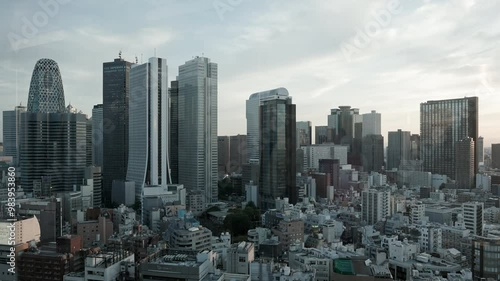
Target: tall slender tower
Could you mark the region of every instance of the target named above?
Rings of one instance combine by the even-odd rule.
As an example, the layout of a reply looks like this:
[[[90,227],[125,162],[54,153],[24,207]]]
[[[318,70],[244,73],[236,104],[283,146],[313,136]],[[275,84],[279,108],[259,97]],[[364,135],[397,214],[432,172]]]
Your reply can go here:
[[[401,163],[411,159],[411,152],[410,131],[403,131],[399,128],[398,131],[392,131],[388,133],[388,139],[387,162],[387,166],[386,170],[391,170],[395,168],[399,169]]]
[[[122,59],[121,56],[112,62],[107,62],[103,63],[103,162],[102,166],[103,182],[103,191],[102,196],[106,207],[111,203],[111,190],[113,180],[125,180],[126,176],[129,147],[128,145],[129,113],[129,81],[130,69],[132,64]]]
[[[218,159],[217,128],[217,105],[218,81],[217,77],[218,71],[217,64],[204,57],[195,57],[179,67],[178,83],[179,121],[179,140],[178,144],[179,150],[179,182],[185,185],[188,193],[196,192],[203,194],[204,203],[217,202],[218,195],[217,176]]]
[[[279,88],[267,91],[259,92],[252,94],[246,102],[246,109],[247,131],[247,154],[248,160],[255,163],[259,161],[260,155],[260,120],[260,106],[262,100],[272,96],[286,97],[289,95],[288,91],[284,88]]]
[[[102,168],[103,162],[103,104],[98,104],[93,107],[92,114],[92,161],[93,165],[98,166]]]
[[[4,156],[13,156],[14,164],[17,165],[18,159],[19,141],[20,117],[21,113],[26,112],[26,106],[16,106],[14,110],[4,111],[3,114],[3,136]]]
[[[451,178],[456,179],[455,158],[455,147],[457,142],[470,136],[475,143],[478,138],[478,97],[467,97],[457,99],[430,101],[420,104],[420,151],[425,171],[446,175]],[[474,174],[477,174],[478,169],[477,156],[474,154]]]
[[[141,200],[142,192],[145,186],[149,185],[156,186],[158,185],[165,186],[170,182],[168,178],[168,124],[169,120],[168,107],[168,81],[167,63],[165,59],[153,57],[148,62],[141,65],[133,65],[130,72],[130,92],[129,115],[129,154],[127,174],[126,180],[135,181],[135,190],[136,200]]]
[[[273,208],[275,208],[275,199],[278,197],[289,197],[290,203],[295,204],[298,199],[298,194],[296,184],[296,110],[291,98],[287,96],[273,95],[261,100],[260,113],[260,180],[259,193],[260,205],[263,210]]]

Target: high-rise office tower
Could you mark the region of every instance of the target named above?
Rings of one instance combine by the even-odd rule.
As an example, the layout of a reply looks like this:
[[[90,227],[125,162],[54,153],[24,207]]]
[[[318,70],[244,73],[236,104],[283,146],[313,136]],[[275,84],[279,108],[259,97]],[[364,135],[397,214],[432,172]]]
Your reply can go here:
[[[355,108],[351,108],[351,106],[339,106],[339,109],[331,109],[331,113],[328,117],[328,127],[334,129],[334,133],[335,143],[340,144],[351,144],[353,137],[354,139],[355,127],[354,129],[355,123],[362,122],[362,117],[359,113],[359,109]]]
[[[457,99],[430,101],[420,104],[420,151],[425,171],[439,174],[443,174],[455,179],[455,146],[457,142],[465,138],[470,137],[475,142],[478,137],[478,97],[467,97]],[[475,173],[477,173],[477,161],[475,161]]]
[[[121,56],[112,62],[107,62],[103,63],[103,162],[102,166],[103,182],[103,199],[105,204],[111,204],[111,189],[113,180],[125,180],[127,171],[127,166],[129,147],[128,143],[129,133],[129,81],[130,69],[132,64],[122,59]]]
[[[238,135],[234,136],[230,136],[230,161],[229,169],[231,173],[235,173],[240,174],[242,171],[242,166],[247,163],[248,159],[247,158],[247,139],[246,135]]]
[[[219,178],[221,178],[225,175],[229,174],[230,164],[230,140],[229,136],[218,136],[218,170]]]
[[[368,135],[363,137],[362,144],[362,164],[365,172],[369,173],[373,171],[377,172],[381,171],[384,165],[384,139],[382,135]]]
[[[492,144],[491,147],[491,167],[495,169],[500,169],[500,143],[498,144]]]
[[[260,152],[260,106],[262,100],[271,96],[275,96],[286,97],[289,95],[288,91],[284,88],[279,88],[267,91],[259,92],[252,94],[246,102],[246,109],[247,131],[247,148],[248,160],[254,163],[259,162]]]
[[[410,145],[411,153],[410,160],[419,160],[420,158],[420,135],[418,134],[412,134],[410,137]]]
[[[93,130],[93,123],[92,118],[88,119],[87,118],[86,127],[86,166],[92,166],[93,164],[93,138],[92,134]]]
[[[26,111],[26,107],[19,105],[14,108],[14,110],[4,111],[3,114],[3,156],[12,156],[15,165],[17,165],[18,159],[19,140],[20,122],[20,114]]]
[[[500,280],[500,238],[497,236],[493,236],[489,237],[477,237],[473,239],[472,246],[472,260],[472,266],[473,280]]]
[[[470,230],[472,235],[483,236],[484,211],[484,204],[481,202],[469,202],[467,203],[463,203],[462,206],[463,221],[465,228]]]
[[[92,153],[93,165],[96,166],[102,167],[103,163],[103,104],[98,104],[93,107],[92,114]]]
[[[309,121],[297,121],[296,124],[297,134],[296,132],[297,138],[297,148],[300,148],[300,146],[304,146],[311,145],[312,143],[312,129],[311,122]]]
[[[85,114],[75,113],[56,113],[26,112],[21,114],[21,118],[19,138],[19,162],[22,173],[21,184],[25,191],[30,192],[34,191],[34,186],[39,186],[43,181],[51,187],[50,191],[53,193],[73,190],[73,185],[81,185],[87,163],[87,120]]]
[[[129,141],[128,166],[126,179],[135,182],[135,190],[136,200],[141,200],[143,190],[145,186],[165,186],[169,183],[168,174],[168,124],[169,120],[168,107],[168,74],[166,59],[154,57],[148,60],[148,62],[140,65],[133,65],[130,71],[129,132]]]
[[[275,208],[275,199],[278,197],[289,197],[290,203],[295,204],[298,198],[296,183],[296,112],[295,106],[292,102],[292,97],[276,95],[263,99],[260,109],[261,114],[260,123],[260,142],[261,146],[260,151],[260,183],[259,187],[260,205],[263,210]]]
[[[374,189],[368,189],[362,191],[362,221],[364,221],[371,225],[375,224],[379,221],[387,217],[392,215],[393,211],[391,208],[391,193],[389,189],[380,190]]]
[[[64,93],[61,75],[59,69],[58,64],[53,60],[44,58],[37,61],[33,71],[30,86],[28,100],[27,111],[31,112],[54,113],[62,113],[66,111],[64,99]]]
[[[42,185],[51,187],[48,195],[63,191],[73,190],[73,185],[81,184],[85,170],[87,158],[87,120],[86,115],[77,112],[72,106],[64,107],[64,94],[61,76],[56,62],[49,59],[41,59],[36,63],[33,73],[29,94],[27,111],[20,114],[19,139],[19,165],[22,172],[21,185],[25,191],[31,192]]]
[[[315,144],[317,144],[334,143],[335,131],[334,129],[327,126],[315,126]]]
[[[455,172],[456,188],[461,189],[470,189],[474,187],[475,183],[475,179],[474,166],[476,162],[474,158],[475,150],[475,144],[472,138],[466,138],[459,141],[455,144]]]
[[[171,85],[169,89],[169,98],[170,102],[169,105],[170,119],[169,142],[170,167],[170,171],[172,183],[177,184],[179,183],[179,159],[178,143],[179,141],[179,114],[178,93],[178,81],[171,81]]]
[[[205,203],[217,202],[218,195],[217,176],[217,153],[217,126],[218,70],[217,64],[204,57],[195,57],[179,67],[178,83],[179,93],[179,156],[179,182],[183,184],[188,192],[202,192]]]
[[[330,178],[329,176],[330,181],[327,185],[332,186],[335,188],[340,188],[340,167],[341,165],[339,160],[337,159],[320,159],[319,162],[319,167],[318,171],[321,173],[331,174]]]
[[[399,128],[398,131],[393,131],[388,133],[388,138],[387,161],[387,166],[386,170],[391,170],[395,168],[399,169],[401,163],[407,160],[410,160],[411,156],[411,150],[410,131],[403,131]]]
[[[381,135],[381,114],[376,112],[377,111],[373,110],[370,113],[366,113],[362,115],[362,137],[364,137],[368,135]]]
[[[484,138],[481,136],[480,136],[475,143],[477,160],[476,162],[479,163],[483,163],[484,161]]]

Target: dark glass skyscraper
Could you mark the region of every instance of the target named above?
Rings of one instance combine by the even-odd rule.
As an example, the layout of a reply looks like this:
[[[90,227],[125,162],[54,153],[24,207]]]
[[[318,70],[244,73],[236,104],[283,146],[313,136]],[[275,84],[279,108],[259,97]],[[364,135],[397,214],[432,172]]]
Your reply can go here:
[[[3,114],[3,136],[4,156],[12,156],[16,165],[18,161],[19,139],[19,133],[20,117],[21,113],[26,111],[26,106],[16,106],[14,110],[4,111]]]
[[[410,131],[403,131],[400,129],[397,131],[392,131],[388,133],[388,138],[387,161],[387,165],[386,170],[391,170],[395,168],[399,169],[402,162],[406,161],[411,159],[411,150]]]
[[[475,143],[478,137],[478,97],[467,97],[457,99],[430,101],[420,104],[420,151],[425,171],[438,174],[443,174],[455,179],[455,146],[458,141],[470,137]],[[474,169],[476,174],[478,167],[476,155],[474,155],[475,162]]]
[[[369,173],[373,171],[377,172],[381,171],[384,165],[384,139],[382,135],[368,135],[362,138],[362,163],[364,171]]]
[[[111,189],[113,180],[125,180],[126,176],[128,160],[128,153],[129,149],[128,145],[129,91],[129,79],[131,63],[119,58],[111,62],[103,63],[103,165],[102,169],[103,177],[103,199],[106,205],[111,203]]]
[[[260,182],[259,190],[260,205],[263,210],[275,208],[275,199],[278,197],[289,197],[290,203],[295,204],[298,198],[296,183],[296,108],[289,96],[281,96],[277,95],[261,100],[260,113]]]
[[[470,138],[466,138],[459,141],[455,144],[455,172],[456,188],[461,189],[469,189],[473,188],[475,183],[474,180],[475,179],[474,166],[476,162],[474,158],[475,150],[475,145],[474,141]]]
[[[179,150],[178,152],[179,144],[179,96],[178,81],[171,81],[171,85],[169,89],[169,97],[170,101],[169,105],[170,107],[169,111],[170,115],[170,124],[169,141],[170,167],[170,171],[172,183],[177,184],[179,183]]]
[[[44,58],[37,61],[33,71],[30,86],[28,100],[27,111],[32,112],[55,113],[61,113],[65,112],[64,92],[63,87],[62,80],[58,65],[54,60]]]

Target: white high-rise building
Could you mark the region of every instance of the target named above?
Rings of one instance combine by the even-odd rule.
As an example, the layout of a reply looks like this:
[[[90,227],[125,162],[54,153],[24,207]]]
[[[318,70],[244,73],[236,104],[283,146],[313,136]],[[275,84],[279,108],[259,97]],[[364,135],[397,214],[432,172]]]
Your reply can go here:
[[[267,99],[273,96],[280,97],[288,97],[289,95],[288,91],[284,88],[278,88],[271,90],[267,91],[259,92],[252,94],[246,102],[247,135],[247,150],[248,160],[255,163],[260,159],[260,107],[262,100]]]
[[[133,65],[130,74],[129,126],[129,150],[127,176],[127,180],[135,182],[135,191],[136,199],[141,200],[141,195],[145,185],[166,187],[168,181],[168,122],[169,118],[168,109],[168,72],[166,59],[153,57],[146,63],[139,65]]]
[[[368,135],[380,135],[381,133],[381,114],[376,112],[375,110],[372,110],[371,113],[366,113],[362,115],[362,124],[363,122],[362,129],[362,136],[364,137]]]
[[[179,67],[178,84],[178,154],[179,183],[183,183],[188,193],[201,192],[205,204],[217,202],[218,194],[218,149],[217,126],[218,82],[218,66],[205,57],[195,57]]]
[[[484,204],[479,202],[466,202],[468,203],[463,203],[462,207],[463,217],[463,221],[465,228],[470,230],[471,234],[481,236],[483,235],[484,211],[483,213],[484,208]]]
[[[391,200],[391,193],[389,189],[378,190],[376,189],[367,189],[362,191],[362,221],[366,221],[368,224],[372,225],[383,219],[392,215]]]

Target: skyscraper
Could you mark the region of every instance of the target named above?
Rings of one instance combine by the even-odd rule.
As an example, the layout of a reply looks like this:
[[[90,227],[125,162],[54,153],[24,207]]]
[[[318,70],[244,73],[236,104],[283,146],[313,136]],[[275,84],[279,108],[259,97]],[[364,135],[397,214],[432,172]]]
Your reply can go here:
[[[179,93],[179,143],[179,182],[185,185],[188,193],[195,192],[202,192],[206,203],[217,202],[218,195],[217,176],[217,153],[217,127],[218,71],[217,64],[204,57],[196,57],[179,67],[178,83]]]
[[[49,187],[48,195],[58,192],[73,190],[73,185],[78,185],[82,183],[87,162],[88,153],[87,148],[87,116],[78,112],[70,105],[65,109],[64,104],[64,94],[61,76],[56,62],[49,59],[41,59],[36,63],[33,73],[29,94],[27,112],[20,113],[19,140],[19,165],[22,172],[21,184],[25,191],[39,194],[35,187],[45,186]]]
[[[296,110],[290,96],[277,94],[274,96],[269,96],[261,100],[262,104],[260,108],[260,142],[261,146],[260,151],[260,183],[259,187],[260,205],[263,210],[275,208],[275,199],[278,197],[288,197],[291,204],[296,204],[298,197],[296,183]]]
[[[102,167],[103,163],[103,104],[98,104],[93,107],[92,114],[92,153],[93,165],[97,166]]]
[[[470,189],[474,187],[475,181],[474,165],[476,163],[474,158],[475,150],[475,146],[474,141],[470,138],[465,138],[465,139],[458,141],[455,146],[455,172],[456,188],[461,189]]]
[[[311,122],[309,121],[297,121],[296,124],[297,134],[296,132],[297,138],[297,148],[299,148],[304,145],[304,146],[313,144],[312,143],[312,129]]]
[[[225,175],[229,174],[230,164],[230,140],[229,136],[218,136],[218,170],[219,178],[221,178]]]
[[[178,157],[179,153],[178,148],[179,150],[179,112],[178,85],[178,81],[171,81],[171,85],[169,89],[169,96],[170,104],[169,102],[170,122],[169,139],[170,171],[172,183],[177,184],[179,183],[179,159]]]
[[[476,162],[479,163],[483,163],[484,161],[484,138],[481,136],[480,136],[475,143],[477,160]]]
[[[3,156],[12,156],[15,164],[17,165],[18,159],[19,140],[20,122],[20,114],[26,111],[26,107],[19,105],[14,108],[14,110],[8,111],[3,111]]]
[[[335,135],[334,129],[327,126],[315,126],[315,145],[329,143],[334,143],[334,139]]]
[[[467,97],[457,99],[430,101],[420,104],[420,143],[421,159],[423,162],[425,172],[426,171],[438,174],[443,174],[455,179],[455,146],[457,142],[465,138],[470,137],[475,142],[478,137],[478,97]],[[477,161],[475,160],[475,173],[477,173]]]
[[[165,186],[169,183],[168,174],[168,126],[169,114],[167,110],[168,106],[168,75],[167,64],[165,59],[153,57],[148,60],[148,62],[140,65],[133,65],[130,71],[129,134],[129,154],[127,174],[126,179],[135,182],[135,190],[136,200],[140,200],[144,186],[150,185],[155,186],[159,185]]]
[[[107,62],[103,63],[103,162],[102,166],[103,180],[103,199],[105,204],[109,205],[111,201],[112,180],[125,180],[127,171],[129,146],[128,144],[129,114],[129,79],[131,63],[124,60],[120,57],[111,62]]]
[[[55,113],[62,113],[66,111],[64,99],[64,93],[61,75],[59,69],[58,65],[54,60],[45,58],[37,61],[33,70],[29,92],[27,111],[32,112]]]
[[[230,164],[229,169],[231,173],[235,173],[240,174],[242,171],[242,166],[247,163],[248,159],[247,158],[247,139],[246,135],[237,135],[233,136],[230,136],[230,156],[229,160]]]
[[[260,109],[261,101],[266,98],[272,96],[277,96],[286,97],[289,95],[287,90],[284,88],[278,88],[271,90],[267,91],[259,92],[252,94],[246,102],[246,109],[247,131],[247,148],[248,160],[254,162],[258,162],[260,155]]]
[[[411,154],[410,131],[403,131],[399,128],[398,131],[389,132],[388,135],[387,165],[386,170],[391,170],[395,168],[399,169],[402,161],[410,160]]]
[[[340,144],[351,144],[354,137],[355,131],[355,123],[362,122],[362,117],[359,113],[359,109],[355,108],[351,108],[351,106],[340,106],[336,109],[331,109],[331,113],[328,117],[328,127],[334,129],[335,143]]]
[[[382,135],[368,135],[363,137],[362,144],[362,164],[365,172],[369,173],[373,171],[377,172],[381,171],[384,165],[384,139]]]
[[[490,237],[475,237],[472,243],[472,252],[471,250],[472,258],[472,264],[473,280],[500,280],[500,238],[497,236],[492,236]]]
[[[492,160],[491,163],[491,167],[495,169],[500,169],[500,143],[498,144],[492,144],[491,147],[491,156]]]
[[[418,134],[413,134],[410,136],[411,150],[411,155],[410,160],[419,160],[420,158],[420,135]]]
[[[377,111],[373,110],[369,113],[366,113],[362,115],[362,137],[364,137],[368,135],[380,135],[381,133],[381,114],[376,112]]]
[[[73,185],[80,185],[84,176],[87,158],[87,141],[86,137],[87,131],[87,120],[85,114],[75,113],[56,113],[26,112],[21,114],[21,119],[19,147],[19,162],[22,173],[21,180],[21,184],[24,190],[28,192],[33,191],[34,186],[42,182],[46,182],[51,188],[51,192],[53,193],[73,190]]]

